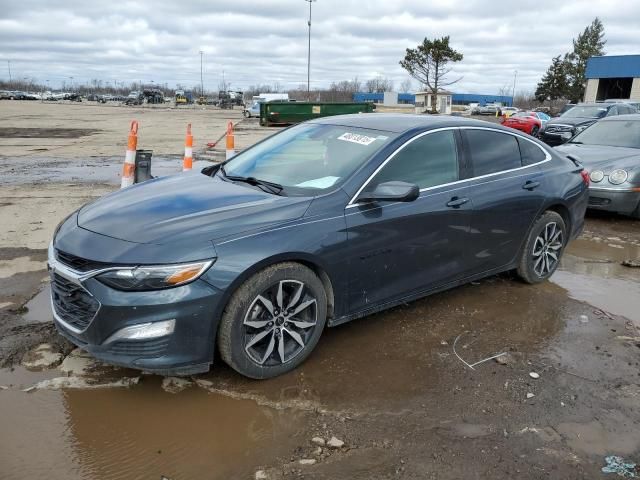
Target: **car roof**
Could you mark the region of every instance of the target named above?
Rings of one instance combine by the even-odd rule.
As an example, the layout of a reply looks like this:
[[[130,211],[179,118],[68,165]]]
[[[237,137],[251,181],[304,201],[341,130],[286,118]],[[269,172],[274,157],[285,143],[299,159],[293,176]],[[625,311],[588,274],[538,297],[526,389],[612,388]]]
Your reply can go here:
[[[308,123],[335,125],[358,128],[372,129],[397,133],[401,133],[418,128],[438,128],[452,126],[474,126],[493,127],[497,129],[504,129],[500,125],[481,120],[467,119],[463,117],[450,116],[446,115],[426,115],[404,114],[382,113],[366,113],[364,114],[358,114],[340,115],[320,118],[309,121]]]
[[[605,122],[614,121],[640,121],[640,114],[626,114],[622,115],[618,115],[609,117],[602,118],[604,119],[599,120],[600,122],[607,121]]]
[[[621,102],[585,102],[583,103],[579,103],[575,105],[579,107],[584,106],[606,107],[617,105]]]

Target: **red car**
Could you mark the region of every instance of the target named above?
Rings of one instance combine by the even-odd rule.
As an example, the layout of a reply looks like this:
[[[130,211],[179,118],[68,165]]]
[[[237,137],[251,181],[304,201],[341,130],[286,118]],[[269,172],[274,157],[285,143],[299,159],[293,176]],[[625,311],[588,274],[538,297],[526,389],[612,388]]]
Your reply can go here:
[[[518,112],[507,118],[505,118],[501,121],[502,125],[519,130],[533,136],[537,136],[542,126],[549,118],[547,115],[541,112],[527,111],[521,111],[523,112]]]

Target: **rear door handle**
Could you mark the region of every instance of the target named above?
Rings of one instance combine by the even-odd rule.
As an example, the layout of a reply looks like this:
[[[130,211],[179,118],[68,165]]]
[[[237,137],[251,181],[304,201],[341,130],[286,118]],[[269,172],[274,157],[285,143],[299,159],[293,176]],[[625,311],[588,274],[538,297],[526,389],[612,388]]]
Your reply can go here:
[[[468,198],[464,197],[460,198],[461,197],[453,196],[450,201],[446,203],[446,207],[458,208],[469,201]]]
[[[528,180],[522,187],[524,189],[531,191],[540,186],[540,182]]]

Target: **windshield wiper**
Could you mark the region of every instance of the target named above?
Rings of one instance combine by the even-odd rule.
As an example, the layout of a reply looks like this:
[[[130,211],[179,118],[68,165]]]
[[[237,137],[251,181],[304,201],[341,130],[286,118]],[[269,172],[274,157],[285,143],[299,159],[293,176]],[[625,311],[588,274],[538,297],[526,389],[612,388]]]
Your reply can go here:
[[[220,171],[226,179],[233,181],[247,183],[247,184],[260,187],[263,191],[277,195],[282,195],[282,190],[285,188],[281,185],[276,183],[258,179],[250,176],[248,177],[232,175],[228,175],[223,166],[220,167]]]

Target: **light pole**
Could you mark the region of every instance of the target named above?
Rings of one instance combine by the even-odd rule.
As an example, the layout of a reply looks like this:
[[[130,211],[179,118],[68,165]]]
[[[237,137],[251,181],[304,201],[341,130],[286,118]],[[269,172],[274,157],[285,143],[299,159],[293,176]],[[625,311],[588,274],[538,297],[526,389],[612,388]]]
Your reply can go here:
[[[515,70],[514,75],[513,89],[512,96],[512,106],[514,106],[513,103],[514,103],[515,95],[516,84],[517,76],[517,70]]]
[[[201,86],[201,96],[205,97],[204,96],[203,83],[203,57],[204,51],[200,50],[199,52],[200,56],[200,66]]]
[[[312,3],[317,0],[304,0],[309,3],[309,7],[308,30],[308,54],[307,77],[307,100],[309,101],[311,100],[310,95],[310,53],[311,31],[311,27]]]
[[[8,66],[9,82],[10,86],[12,82],[11,70],[10,61],[11,60],[7,60]]]

